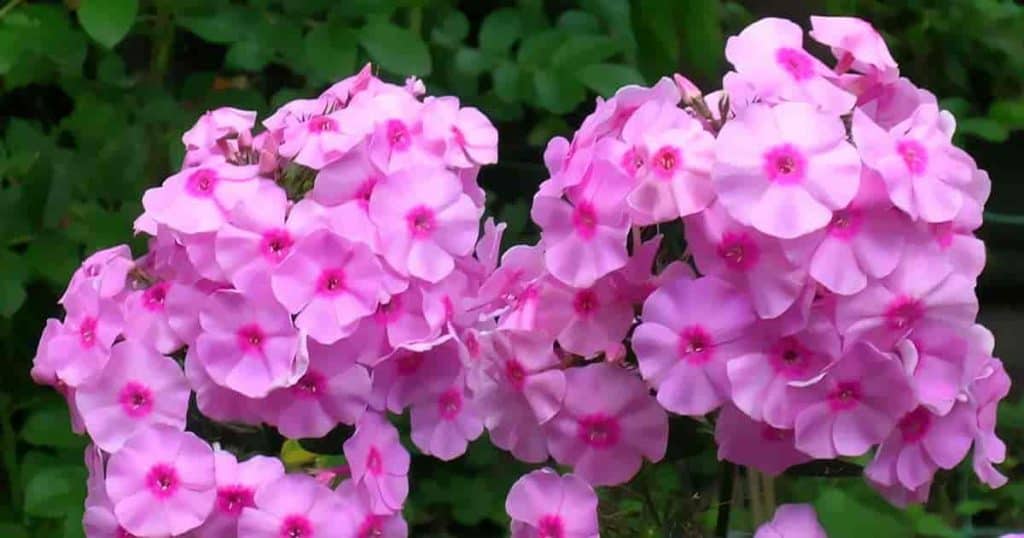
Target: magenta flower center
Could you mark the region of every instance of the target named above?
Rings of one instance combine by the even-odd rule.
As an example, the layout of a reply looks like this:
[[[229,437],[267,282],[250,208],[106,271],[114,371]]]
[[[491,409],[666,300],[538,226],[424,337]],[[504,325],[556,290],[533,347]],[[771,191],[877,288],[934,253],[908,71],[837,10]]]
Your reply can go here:
[[[573,300],[573,307],[576,314],[582,317],[587,317],[598,309],[600,304],[597,294],[592,289],[585,289],[576,293]]]
[[[283,229],[272,229],[265,231],[262,235],[260,245],[260,252],[268,261],[275,264],[280,262],[288,253],[290,249],[294,244],[294,240],[289,232]]]
[[[795,338],[790,336],[778,340],[774,345],[769,355],[772,365],[776,372],[791,380],[805,378],[809,372],[813,352],[802,344]]]
[[[359,186],[353,198],[359,201],[359,202],[364,208],[368,206],[371,195],[377,183],[375,178],[369,177]]]
[[[127,530],[120,526],[119,525],[115,534],[116,538],[137,538],[136,535],[131,534]]]
[[[521,390],[523,386],[526,375],[525,369],[519,361],[515,359],[508,359],[505,363],[505,376],[509,383],[517,390]]]
[[[771,442],[777,442],[782,440],[785,438],[785,434],[784,430],[777,429],[769,425],[766,424],[762,426],[760,434],[761,439]]]
[[[396,369],[399,376],[410,376],[418,372],[424,360],[424,354],[417,352],[408,352],[396,358]]]
[[[725,232],[717,248],[717,254],[731,270],[746,271],[757,265],[760,257],[760,248],[746,232]]]
[[[324,270],[318,278],[316,288],[318,293],[324,295],[337,295],[344,292],[346,288],[345,284],[346,280],[344,271],[340,268],[332,268]]]
[[[387,135],[387,140],[392,149],[399,150],[407,150],[411,144],[411,140],[408,129],[404,123],[398,120],[388,120],[386,127]]]
[[[132,418],[142,418],[150,414],[154,404],[152,391],[149,387],[136,381],[128,381],[122,388],[118,396],[118,401],[126,415]]]
[[[578,436],[582,442],[591,447],[600,449],[607,448],[614,446],[619,442],[621,429],[617,418],[599,413],[584,416],[578,419]]]
[[[846,411],[855,408],[858,404],[862,395],[860,384],[854,380],[847,382],[839,382],[836,386],[828,395],[828,401],[830,406],[833,411]]]
[[[175,468],[168,464],[161,463],[152,466],[145,479],[145,483],[152,495],[158,499],[165,499],[173,496],[180,484],[178,475]]]
[[[307,517],[297,514],[293,514],[284,518],[281,525],[279,536],[282,538],[312,538],[314,533],[312,524]]]
[[[597,216],[593,205],[588,202],[580,202],[574,209],[572,216],[572,223],[578,236],[586,240],[591,238],[595,235],[597,224]]]
[[[538,538],[565,538],[563,523],[561,517],[556,514],[546,514],[539,519],[537,526]]]
[[[463,398],[460,390],[453,388],[441,394],[438,400],[438,410],[441,417],[447,420],[452,420],[458,416],[463,406]]]
[[[912,139],[904,139],[897,143],[896,150],[904,162],[908,170],[912,175],[917,176],[924,174],[927,169],[928,161],[928,150],[919,142]]]
[[[651,160],[652,168],[656,176],[664,180],[670,179],[674,174],[676,169],[682,165],[683,158],[681,153],[677,148],[670,146],[665,146],[656,151]]]
[[[776,51],[776,63],[791,76],[795,81],[803,81],[814,77],[814,65],[807,53],[801,50],[792,48],[784,47]]]
[[[218,177],[215,171],[208,169],[199,169],[191,174],[188,178],[186,184],[186,192],[195,197],[212,197],[218,181]]]
[[[888,328],[893,331],[901,331],[907,329],[923,317],[924,313],[923,305],[917,299],[904,295],[898,297],[889,304],[884,313],[885,323]]]
[[[374,446],[371,446],[368,452],[366,460],[366,468],[371,475],[378,476],[383,472],[383,466],[382,457],[378,449]]]
[[[326,388],[326,380],[324,376],[318,372],[310,370],[301,377],[292,388],[292,393],[299,397],[310,398],[315,398],[321,395]]]
[[[646,163],[645,155],[641,149],[634,147],[626,151],[622,156],[621,167],[631,174],[630,175],[635,177],[638,172]]]
[[[262,351],[266,336],[261,327],[255,324],[249,324],[239,328],[237,332],[237,339],[239,347],[242,351],[247,353],[252,352],[257,352]]]
[[[410,234],[415,238],[426,238],[431,236],[436,227],[436,221],[433,209],[421,206],[411,210],[406,216],[407,224]]]
[[[238,517],[244,508],[254,506],[254,493],[252,489],[242,485],[232,485],[218,488],[217,493],[216,507],[221,513],[234,517]]]
[[[96,336],[97,319],[93,317],[85,317],[79,325],[79,337],[80,343],[83,348],[90,348],[95,344]]]
[[[374,315],[375,320],[380,324],[386,325],[394,321],[402,315],[401,296],[392,296],[388,303],[381,303],[378,307]]]
[[[763,166],[764,174],[772,181],[779,184],[788,185],[801,183],[805,177],[806,167],[806,158],[799,149],[791,144],[783,144],[772,147],[763,155]]]
[[[365,517],[358,530],[357,538],[378,538],[384,536],[383,523],[383,519],[381,516],[370,514]]]
[[[314,116],[306,124],[309,131],[313,133],[328,132],[334,132],[338,131],[338,125],[332,118],[325,116]]]
[[[898,426],[900,430],[903,440],[908,443],[914,443],[918,442],[926,436],[933,422],[933,416],[925,407],[918,407],[904,416],[899,422]]]
[[[170,286],[168,282],[162,282],[153,285],[144,291],[142,297],[142,304],[145,309],[151,311],[160,311],[164,309],[167,292]]]
[[[714,343],[711,334],[702,327],[698,325],[683,328],[680,332],[678,348],[680,359],[695,364],[704,364],[711,360],[713,353]]]
[[[863,216],[860,211],[853,209],[849,209],[834,212],[832,219],[827,228],[828,234],[832,237],[843,240],[849,240],[856,236],[860,230],[863,220]]]

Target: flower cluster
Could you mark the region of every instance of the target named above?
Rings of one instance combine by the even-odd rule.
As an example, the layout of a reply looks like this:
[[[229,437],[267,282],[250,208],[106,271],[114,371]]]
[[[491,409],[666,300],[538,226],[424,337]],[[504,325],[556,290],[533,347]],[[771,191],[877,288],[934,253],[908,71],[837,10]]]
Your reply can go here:
[[[485,194],[475,181],[480,167],[497,161],[497,132],[484,115],[450,97],[423,97],[422,83],[411,78],[404,87],[383,83],[366,69],[313,99],[289,102],[255,129],[256,113],[232,109],[209,111],[183,138],[187,151],[182,169],[145,194],[136,230],[150,237],[149,252],[135,260],[124,246],[95,253],[77,270],[63,298],[66,318],[47,322],[32,376],[65,394],[78,430],[91,437],[86,527],[90,536],[403,537],[410,458],[387,414],[410,413],[412,443],[423,453],[444,460],[457,459],[480,434],[524,462],[571,466],[571,475],[539,470],[519,480],[507,498],[513,536],[597,537],[597,487],[622,484],[667,452],[670,414],[713,418],[719,457],[773,474],[809,460],[874,455],[864,474],[894,504],[924,501],[937,470],[954,468],[973,449],[974,470],[991,487],[1006,481],[994,467],[1006,454],[994,431],[996,405],[1009,391],[1009,379],[993,351],[993,335],[976,323],[975,282],[985,262],[984,246],[975,236],[991,184],[968,155],[951,144],[955,123],[931,94],[902,77],[878,32],[858,19],[814,17],[811,35],[836,55],[833,68],[805,52],[801,27],[778,18],[758,21],[727,42],[726,56],[735,69],[724,77],[722,90],[704,95],[681,75],[647,88],[630,86],[598,104],[571,139],[554,138],[543,155],[551,176],[539,187],[530,215],[541,230],[541,241],[498,253],[503,227],[488,220],[480,229]],[[274,426],[286,438],[322,437],[340,424],[355,427],[343,446],[346,468],[317,475],[286,473],[279,460],[258,456],[244,461],[184,430],[196,415],[212,421]],[[757,535],[785,535],[783,521]],[[187,413],[192,394],[199,413]]]
[[[448,97],[421,99],[422,83],[412,79],[403,87],[381,82],[367,69],[333,86],[317,98],[290,102],[262,122],[263,130],[256,134],[256,113],[228,108],[208,112],[183,136],[186,152],[182,169],[145,194],[135,231],[149,236],[149,251],[135,260],[125,245],[99,252],[84,261],[61,300],[67,316],[47,322],[32,372],[36,381],[54,386],[66,397],[78,430],[91,437],[89,497],[85,522],[89,536],[195,537],[406,536],[401,511],[408,489],[409,454],[383,413],[413,407],[414,441],[426,452],[454,458],[482,431],[482,421],[464,401],[464,378],[454,336],[480,323],[466,297],[494,270],[502,228],[489,221],[479,237],[484,197],[475,180],[481,166],[497,160],[497,131],[483,114]],[[186,431],[192,393],[199,411],[209,421],[273,425],[286,438],[320,438],[340,424],[355,426],[355,434],[343,445],[350,473],[335,492],[309,474],[286,475],[280,460],[259,456],[244,461]]]

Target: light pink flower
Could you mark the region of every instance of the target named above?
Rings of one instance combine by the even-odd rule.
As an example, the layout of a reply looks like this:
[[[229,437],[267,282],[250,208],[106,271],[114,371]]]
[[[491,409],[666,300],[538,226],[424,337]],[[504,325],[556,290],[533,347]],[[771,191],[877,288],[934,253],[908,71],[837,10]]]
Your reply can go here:
[[[87,285],[98,291],[100,298],[112,298],[121,293],[126,287],[128,275],[134,265],[130,249],[126,244],[113,247],[95,252],[85,259],[82,264],[73,274],[69,283],[59,302],[63,304],[69,295],[81,285]]]
[[[415,286],[404,292],[393,296],[378,306],[376,312],[360,321],[352,334],[343,340],[358,356],[358,361],[371,367],[379,362],[399,346],[421,349],[429,348],[438,341],[441,330],[441,326],[431,326],[425,314],[423,293]]]
[[[238,535],[253,538],[309,537],[314,538],[347,538],[334,520],[342,509],[340,500],[333,492],[310,476],[301,474],[286,474],[272,481],[257,490],[254,497],[254,506],[244,508],[238,522]]]
[[[50,330],[52,335],[46,346],[45,352],[52,358],[57,379],[72,387],[77,387],[99,372],[108,360],[111,346],[123,329],[123,320],[119,302],[101,297],[99,291],[90,286],[80,286],[65,297],[64,304],[67,313],[63,325],[59,331]]]
[[[260,488],[284,476],[285,471],[280,459],[263,456],[254,456],[240,463],[234,455],[226,451],[218,449],[214,451],[216,487],[217,495],[213,510],[206,522],[189,535],[195,538],[223,538],[236,536],[238,532],[238,521],[244,509],[255,507],[255,495]]]
[[[367,411],[359,421],[355,434],[344,442],[344,453],[350,468],[353,482],[370,493],[370,503],[372,512],[378,514],[390,514],[401,510],[409,491],[408,476],[410,461],[410,455],[400,443],[398,432],[383,415]]]
[[[450,387],[462,369],[456,342],[452,340],[447,340],[428,349],[421,351],[400,348],[380,362],[373,366],[373,389],[372,400],[374,407],[382,411],[387,410],[397,414],[401,413],[409,406],[419,401],[435,398]]]
[[[367,490],[358,486],[350,480],[346,480],[336,488],[336,495],[341,499],[344,516],[335,520],[346,528],[341,535],[346,538],[408,538],[408,527],[400,511],[389,515],[372,512],[371,497]]]
[[[125,298],[123,307],[125,318],[124,334],[126,338],[148,343],[164,354],[170,354],[181,348],[184,343],[178,332],[172,326],[166,304],[171,289],[175,284],[170,281],[162,281],[152,284],[148,288],[131,293]]]
[[[435,396],[421,400],[411,406],[411,437],[415,445],[424,453],[446,461],[450,461],[464,454],[469,442],[480,436],[483,431],[483,420],[480,414],[477,403],[466,390],[464,381],[461,377],[454,383]]]
[[[599,534],[597,513],[598,499],[593,489],[586,481],[572,474],[560,476],[549,467],[525,475],[513,484],[506,499],[505,508],[512,521],[511,528],[511,538],[557,537],[562,538],[597,538]]]
[[[277,303],[266,289],[255,288],[246,294],[233,290],[216,291],[208,298],[200,316],[202,331],[195,341],[195,356],[202,364],[206,372],[214,382],[252,398],[262,398],[273,389],[289,385],[305,372],[296,360],[299,336],[286,310]]]
[[[376,186],[370,199],[369,208],[371,219],[379,227],[385,258],[396,271],[432,282],[438,282],[454,270],[454,257],[471,254],[477,238],[481,211],[462,191],[461,184],[453,174],[442,168],[409,168],[391,178],[386,182]]]
[[[213,509],[216,497],[214,455],[210,446],[193,434],[179,431],[169,426],[155,425],[141,429],[117,452],[111,456],[107,466],[106,491],[113,505],[117,520],[130,534],[141,536],[180,535],[197,527],[203,523]]]
[[[856,194],[860,180],[861,162],[856,150],[846,139],[846,130],[840,118],[820,111],[805,103],[785,103],[773,107],[757,104],[749,106],[741,114],[725,123],[716,142],[716,160],[712,178],[720,200],[732,217],[769,235],[789,239],[823,228],[830,222],[833,212],[847,206]]]
[[[566,395],[562,409],[544,426],[549,438],[549,451],[560,464],[573,466],[574,473],[594,485],[613,485],[626,482],[636,474],[645,458],[655,463],[663,457],[666,449],[668,432],[667,416],[639,378],[617,366],[607,363],[597,363],[586,366],[571,368],[566,371]],[[600,394],[602,398],[594,398],[594,394]]]
[[[825,530],[819,522],[813,507],[808,504],[785,504],[778,507],[772,520],[759,527],[755,533],[754,538],[828,538]]]
[[[242,200],[252,195],[259,187],[261,180],[256,180],[257,170],[253,165],[235,166],[222,160],[208,159],[200,166],[185,169],[171,176],[159,187],[147,190],[143,197],[143,204],[147,216],[159,224],[163,224],[176,231],[188,234],[217,231],[225,222],[228,214]]]
[[[207,374],[202,364],[195,356],[195,347],[186,352],[184,368],[186,377],[196,395],[196,403],[200,412],[208,418],[219,421],[257,425],[263,422],[262,413],[265,399],[249,398],[235,391],[217,384]]]
[[[174,360],[160,354],[148,345],[134,341],[123,341],[113,346],[110,360],[100,373],[76,391],[75,402],[83,417],[90,436],[99,447],[108,452],[116,452],[136,432],[152,424],[164,424],[179,430],[184,430],[190,389],[181,369]]]
[[[930,483],[938,469],[952,469],[964,459],[974,439],[974,411],[969,404],[959,403],[944,416],[936,415],[924,407],[918,407],[904,415],[890,434],[881,444],[872,463],[865,468],[865,476],[882,486],[899,486],[908,490],[914,490]]]
[[[726,363],[753,350],[750,330],[757,317],[748,299],[728,283],[713,277],[703,277],[698,279],[680,278],[666,283],[644,302],[642,322],[633,333],[632,342],[641,375],[657,392],[657,400],[667,411],[687,415],[702,415],[714,410],[729,398],[729,384],[726,374]]]
[[[251,111],[228,107],[222,107],[207,111],[199,118],[193,127],[183,134],[182,141],[186,150],[184,166],[197,166],[212,155],[226,156],[226,151],[228,147],[225,143],[233,138],[237,140],[240,134],[249,132],[254,126],[257,115],[256,111]]]
[[[424,101],[423,114],[423,136],[428,141],[441,143],[445,149],[443,158],[448,165],[464,168],[497,163],[498,158],[498,132],[487,117],[477,109],[470,107],[460,108],[458,97],[429,97]]]
[[[806,396],[813,401],[797,414],[795,421],[796,448],[818,459],[861,455],[885,438],[903,415],[915,405],[913,393],[909,386],[901,364],[897,359],[882,354],[870,346],[859,344],[846,353],[825,375],[821,380],[805,388]]]
[[[854,17],[840,17],[810,16],[812,28],[810,35],[814,40],[830,47],[834,56],[839,62],[835,70],[841,73],[851,68],[870,77],[879,83],[889,83],[895,81],[899,76],[898,66],[888,49],[883,38],[873,26],[865,20]]]
[[[292,226],[286,226],[285,219],[288,208],[286,193],[274,183],[262,183],[253,195],[239,203],[231,213],[227,223],[216,232],[214,243],[215,261],[229,281],[241,289],[253,278],[266,278],[267,274],[287,257],[298,238]]]
[[[365,144],[360,144],[340,158],[321,169],[317,175],[309,197],[326,206],[336,206],[351,202],[359,203],[364,209],[368,207],[369,201],[375,186],[383,181],[385,177],[384,173],[376,167],[370,159]]]
[[[589,287],[571,290],[565,301],[557,305],[567,311],[563,316],[568,321],[558,335],[557,340],[565,351],[587,357],[591,357],[607,349],[624,338],[632,325],[634,316],[633,306],[620,292],[612,276],[605,276]]]
[[[1009,480],[1002,474],[992,465],[1004,462],[1006,458],[1006,445],[995,433],[998,403],[1009,394],[1010,380],[1001,361],[993,357],[984,362],[973,385],[968,392],[977,412],[977,417],[973,455],[973,469],[980,480],[994,489],[1000,487]]]
[[[715,441],[718,446],[717,454],[719,459],[754,468],[775,477],[791,466],[811,461],[811,457],[797,450],[794,446],[794,432],[790,429],[779,429],[765,423],[753,420],[733,405],[727,404],[722,407],[715,423]]]

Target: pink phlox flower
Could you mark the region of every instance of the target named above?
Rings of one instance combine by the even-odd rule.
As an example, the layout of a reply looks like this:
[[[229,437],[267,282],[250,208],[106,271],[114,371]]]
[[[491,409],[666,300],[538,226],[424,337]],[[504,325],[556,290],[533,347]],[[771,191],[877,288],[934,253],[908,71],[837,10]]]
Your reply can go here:
[[[124,333],[127,338],[150,344],[163,354],[169,354],[179,349],[184,343],[178,332],[172,327],[167,306],[167,300],[174,285],[171,281],[161,281],[151,284],[148,288],[133,292],[126,297],[124,303],[125,322]]]
[[[794,432],[790,429],[779,429],[762,422],[755,421],[733,405],[727,404],[722,407],[715,423],[715,441],[718,446],[717,455],[719,459],[751,467],[772,476],[777,476],[791,466],[811,461],[811,457],[797,450],[794,446]]]
[[[973,469],[980,480],[993,488],[1001,487],[1009,480],[1002,474],[993,466],[1006,461],[1006,444],[996,435],[997,404],[1009,394],[1010,380],[1001,360],[990,358],[981,365],[973,384],[967,391],[977,413],[973,457]]]
[[[762,525],[756,530],[754,538],[828,538],[825,530],[819,522],[813,507],[808,504],[784,504],[778,507],[772,520]]]
[[[440,393],[412,404],[411,409],[411,437],[414,444],[424,453],[445,461],[450,461],[464,454],[470,442],[479,437],[483,431],[483,422],[478,403],[466,389],[464,375],[459,375],[457,379]]]
[[[190,234],[216,231],[225,223],[228,214],[240,201],[253,195],[261,183],[257,178],[257,167],[253,165],[237,166],[217,158],[210,158],[198,166],[185,169],[167,178],[161,186],[147,190],[142,197],[146,214],[156,223],[165,225],[177,232]]]
[[[98,290],[88,285],[78,287],[65,297],[64,304],[67,313],[59,331],[55,326],[47,331],[50,337],[43,351],[52,365],[56,379],[71,387],[76,387],[87,381],[101,370],[109,359],[111,346],[116,338],[121,335],[124,324],[120,301],[102,298]]]
[[[227,151],[228,147],[224,142],[233,139],[237,140],[243,133],[249,133],[254,126],[257,115],[256,111],[251,111],[228,107],[221,107],[204,113],[199,119],[194,126],[183,134],[182,141],[185,146],[186,152],[184,160],[184,166],[189,167],[198,165],[212,155],[228,157]]]
[[[835,70],[839,73],[852,69],[869,76],[880,83],[891,83],[899,77],[899,69],[883,38],[875,28],[865,20],[854,17],[840,17],[810,16],[812,28],[809,35],[815,40],[830,47],[832,52],[838,63]]]
[[[311,537],[316,538],[346,538],[341,527],[335,521],[342,508],[341,501],[330,489],[316,481],[313,477],[302,474],[285,474],[257,489],[254,498],[254,506],[244,508],[238,522],[238,536],[257,538]]]
[[[410,463],[410,455],[400,443],[398,431],[384,416],[376,413],[368,412],[359,421],[355,434],[344,443],[344,453],[351,470],[353,482],[359,487],[364,489],[369,493],[371,511],[376,514],[390,514],[400,511],[408,493],[408,475]]]
[[[280,459],[263,456],[254,456],[240,463],[232,453],[216,448],[214,454],[217,495],[213,510],[206,522],[189,535],[195,538],[222,538],[238,536],[238,521],[246,508],[255,508],[255,495],[263,486],[274,482],[286,474]]]
[[[257,425],[264,421],[262,416],[265,405],[265,398],[250,398],[240,393],[215,383],[206,372],[200,360],[196,358],[195,346],[187,350],[184,366],[185,375],[191,387],[195,391],[197,407],[202,414],[212,420]]]
[[[450,339],[428,349],[420,351],[400,348],[380,362],[373,366],[372,373],[373,386],[371,401],[372,406],[381,411],[388,410],[397,414],[401,413],[409,406],[420,401],[433,399],[446,390],[454,383],[462,369],[456,340]]]
[[[339,485],[335,491],[342,503],[343,515],[337,522],[345,527],[342,535],[346,538],[408,538],[408,525],[400,512],[389,514],[374,513],[370,494],[366,489],[358,486],[351,480],[346,480]]]
[[[359,72],[335,83],[321,94],[320,99],[327,102],[332,103],[334,107],[343,107],[347,105],[353,96],[366,91],[375,92],[379,86],[386,84],[378,79],[373,73],[373,69],[372,64],[366,63]]]
[[[473,304],[487,307],[489,311],[499,312],[505,307],[510,307],[516,296],[546,272],[544,265],[543,247],[539,245],[514,245],[502,254],[500,266],[493,270],[481,284],[474,295]]]
[[[368,207],[370,197],[376,185],[384,181],[385,177],[384,173],[374,165],[370,158],[365,144],[360,144],[340,158],[321,169],[318,173],[309,196],[318,202],[328,206],[334,206],[350,202],[359,203],[364,209]]]
[[[436,154],[423,137],[424,104],[405,91],[383,93],[372,96],[365,93],[356,96],[348,108],[362,110],[372,122],[372,129],[368,146],[370,158],[379,169],[391,174],[404,168],[437,164],[441,164],[441,156]]]
[[[238,288],[244,288],[253,278],[266,278],[269,272],[283,261],[291,251],[299,236],[285,221],[289,205],[286,192],[274,183],[263,183],[251,197],[239,203],[231,213],[227,223],[217,231],[213,243],[215,260],[228,281]]]
[[[441,334],[441,326],[431,326],[426,317],[423,293],[418,287],[413,287],[401,293],[392,296],[386,301],[381,303],[373,314],[359,321],[354,331],[344,340],[357,355],[359,362],[371,366],[379,362],[398,347],[422,350],[427,349],[448,338],[448,334]]]
[[[572,474],[561,476],[549,467],[525,475],[513,484],[506,499],[505,508],[511,519],[511,538],[555,537],[564,538],[595,538],[599,537],[598,518],[598,498],[592,487],[584,480]]]
[[[75,289],[82,285],[87,285],[97,289],[101,298],[113,298],[126,289],[128,275],[134,266],[130,249],[126,244],[113,247],[95,252],[85,259],[81,265],[74,273],[59,302],[63,304],[67,297],[73,293]]]
[[[609,275],[596,281],[592,286],[570,290],[569,294],[564,297],[565,301],[555,306],[565,309],[566,313],[562,315],[567,321],[557,337],[558,343],[568,352],[586,357],[592,357],[624,339],[633,323],[634,317],[633,304],[622,295],[613,276]]]
[[[498,132],[489,119],[476,108],[468,107],[461,108],[457,97],[429,97],[424,100],[423,115],[423,136],[429,142],[442,144],[445,164],[459,168],[468,168],[496,163],[498,158]]]
[[[964,392],[971,380],[969,373],[972,350],[967,339],[957,330],[937,325],[915,330],[904,340],[897,343],[896,348],[910,378],[910,383],[920,404],[936,414],[943,415],[947,414]]]

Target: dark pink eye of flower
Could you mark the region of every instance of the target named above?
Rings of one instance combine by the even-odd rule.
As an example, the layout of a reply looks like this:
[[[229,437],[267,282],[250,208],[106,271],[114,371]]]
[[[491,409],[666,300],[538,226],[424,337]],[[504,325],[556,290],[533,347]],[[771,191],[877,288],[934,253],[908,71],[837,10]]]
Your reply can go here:
[[[404,123],[398,120],[391,120],[386,123],[387,140],[392,149],[399,150],[405,150],[411,145],[411,141],[408,129]]]
[[[661,148],[652,156],[651,161],[652,168],[656,175],[663,179],[670,179],[673,175],[677,167],[681,166],[682,162],[682,155],[676,147],[666,146]]]
[[[410,376],[416,373],[420,368],[424,360],[424,356],[423,353],[415,352],[407,352],[396,358],[396,367],[398,375],[403,376]]]
[[[97,321],[95,317],[87,317],[80,322],[79,331],[79,340],[83,348],[90,348],[95,344]]]
[[[265,333],[258,325],[250,324],[239,328],[237,332],[238,344],[241,349],[246,352],[250,352],[261,351],[266,337]]]
[[[293,245],[294,241],[291,235],[287,230],[279,229],[271,229],[262,234],[260,246],[260,251],[266,259],[272,263],[279,263],[286,256]]]
[[[146,416],[152,411],[153,405],[153,394],[149,387],[136,381],[128,381],[122,388],[118,396],[118,401],[126,415],[133,418],[141,418]]]
[[[595,235],[597,223],[597,216],[593,205],[588,202],[580,202],[576,206],[572,215],[572,223],[578,235],[584,239],[590,239]]]
[[[92,263],[94,264],[90,264],[84,268],[84,272],[86,276],[91,277],[95,277],[99,275],[102,269],[100,264]]]
[[[845,240],[848,240],[856,236],[860,229],[863,221],[863,216],[860,211],[853,209],[849,209],[834,212],[832,219],[827,228],[828,234],[832,237]]]
[[[844,411],[852,409],[857,406],[862,395],[860,384],[854,381],[838,383],[834,389],[828,394],[828,401],[831,408],[835,411]]]
[[[212,196],[216,187],[218,181],[218,177],[215,171],[207,169],[199,169],[191,174],[188,178],[186,184],[186,191],[191,195],[195,197],[207,197]]]
[[[336,295],[345,291],[345,284],[346,280],[344,271],[338,268],[324,270],[319,277],[317,283],[316,288],[319,293],[325,295]]]
[[[433,210],[423,206],[412,209],[406,216],[407,223],[410,233],[413,237],[420,238],[430,237],[436,226],[435,216]]]
[[[560,516],[556,514],[547,514],[540,518],[537,525],[538,538],[564,538],[564,527]]]
[[[784,439],[784,434],[783,430],[777,429],[768,425],[764,425],[761,429],[761,433],[760,437],[766,441],[775,442],[780,441]]]
[[[643,151],[638,148],[632,147],[623,154],[622,159],[621,166],[632,175],[635,176],[640,169],[646,164]]]
[[[400,296],[392,296],[389,301],[390,302],[380,304],[374,316],[376,321],[381,324],[388,324],[397,319],[402,314],[401,300]]]
[[[896,151],[901,157],[910,173],[915,176],[924,174],[927,169],[928,161],[928,150],[919,142],[912,139],[905,139],[897,142]]]
[[[521,390],[526,375],[526,371],[520,362],[515,359],[508,359],[505,364],[505,375],[510,384],[517,390]]]
[[[218,510],[222,513],[234,517],[238,517],[244,508],[254,506],[254,493],[252,489],[241,485],[231,485],[218,488],[216,505]]]
[[[458,389],[452,388],[441,394],[438,400],[438,407],[440,416],[447,420],[452,420],[458,416],[463,406],[463,398],[461,393]]]
[[[584,317],[591,314],[599,308],[600,302],[595,292],[589,288],[576,293],[573,300],[573,307],[575,312],[579,315]]]
[[[117,530],[115,534],[116,538],[137,538],[136,536],[130,533],[122,527],[118,526]]]
[[[908,328],[918,321],[924,314],[924,310],[921,304],[917,299],[906,296],[900,296],[893,300],[885,310],[884,315],[886,326],[893,331],[900,331]]]
[[[324,116],[316,116],[307,121],[307,127],[309,131],[314,133],[325,132],[335,132],[339,129],[337,123],[331,118]]]
[[[620,434],[620,426],[616,418],[600,413],[585,416],[578,419],[578,435],[582,442],[594,448],[608,448],[614,446],[619,442]]]
[[[314,535],[313,527],[310,521],[305,516],[295,514],[285,517],[280,528],[280,538],[312,538]]]
[[[775,343],[770,354],[770,359],[775,370],[789,379],[800,379],[807,376],[813,353],[794,337],[785,337]]]
[[[371,514],[366,516],[366,517],[359,527],[357,537],[360,538],[378,538],[383,536],[382,517],[374,514]]]
[[[925,437],[930,429],[933,419],[932,415],[925,407],[919,407],[908,413],[900,420],[898,424],[903,440],[908,443],[916,443]]]
[[[322,394],[325,389],[326,381],[323,375],[318,372],[310,370],[300,378],[298,382],[292,387],[292,391],[296,396],[310,398],[315,398]]]
[[[787,48],[780,48],[776,53],[776,61],[780,67],[792,76],[792,78],[798,81],[806,80],[813,77],[814,73],[814,67],[811,59],[806,52],[796,49],[785,47]]]
[[[463,147],[466,146],[466,140],[464,135],[460,129],[456,126],[452,126],[451,130],[453,138],[457,146]]]
[[[744,232],[735,233],[733,232],[726,232],[722,237],[722,239],[717,248],[717,253],[729,268],[740,271],[745,271],[751,269],[758,263],[760,256],[760,250],[758,246],[750,236]]]
[[[173,495],[179,486],[179,478],[175,468],[167,464],[156,464],[150,470],[146,477],[145,482],[152,495],[158,499],[165,499]]]
[[[374,446],[369,449],[366,460],[366,467],[369,473],[375,476],[380,475],[383,470],[382,458],[378,449]]]
[[[702,327],[696,325],[684,328],[680,333],[679,342],[679,351],[680,359],[696,364],[702,364],[708,362],[712,357],[714,345],[712,336]]]
[[[371,177],[367,179],[360,185],[355,194],[354,198],[364,205],[368,204],[377,181],[376,179]]]
[[[781,184],[796,184],[803,181],[806,170],[806,158],[800,150],[791,144],[781,144],[766,151],[763,157],[763,167],[764,173],[771,181]]]
[[[166,282],[162,282],[153,285],[144,291],[142,297],[142,303],[145,308],[150,311],[160,311],[164,308],[166,297],[170,284]]]

